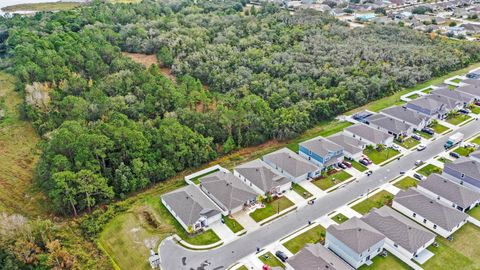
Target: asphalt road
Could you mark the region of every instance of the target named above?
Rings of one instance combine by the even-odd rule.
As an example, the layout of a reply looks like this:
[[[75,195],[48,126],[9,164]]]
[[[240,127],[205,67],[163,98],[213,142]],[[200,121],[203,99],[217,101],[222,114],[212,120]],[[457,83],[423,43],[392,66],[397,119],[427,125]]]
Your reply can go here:
[[[160,244],[159,251],[163,270],[217,270],[226,269],[239,260],[256,252],[257,247],[264,247],[280,239],[312,221],[333,211],[370,191],[399,176],[400,171],[407,171],[413,168],[415,160],[427,160],[443,152],[443,145],[447,140],[449,135],[459,132],[465,133],[465,139],[480,131],[480,121],[474,121],[461,128],[435,140],[429,144],[425,150],[420,152],[416,151],[402,157],[397,161],[388,164],[378,169],[369,177],[365,176],[345,186],[316,200],[315,204],[305,206],[278,219],[273,222],[245,235],[234,241],[213,250],[201,251],[188,250],[175,243],[173,239],[166,239]]]

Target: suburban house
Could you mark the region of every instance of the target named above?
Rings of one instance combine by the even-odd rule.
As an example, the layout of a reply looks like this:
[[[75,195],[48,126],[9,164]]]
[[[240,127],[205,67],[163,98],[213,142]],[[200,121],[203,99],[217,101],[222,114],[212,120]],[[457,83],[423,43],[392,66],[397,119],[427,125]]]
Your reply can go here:
[[[478,191],[480,191],[480,161],[466,157],[462,157],[452,162],[445,163],[444,168],[442,175],[448,178],[468,187],[476,189]]]
[[[439,202],[457,209],[463,212],[466,212],[476,206],[480,201],[480,193],[466,187],[453,182],[442,176],[438,174],[431,174],[425,181],[421,181],[417,186],[417,189],[429,197],[434,198]]]
[[[431,119],[427,116],[416,111],[408,109],[408,108],[400,106],[395,106],[382,110],[381,113],[397,119],[403,122],[412,126],[416,130],[420,130],[427,126],[431,123]]]
[[[466,105],[473,103],[475,101],[475,97],[469,94],[457,91],[453,91],[446,87],[444,88],[440,88],[432,91],[431,94],[434,94],[443,96],[452,99],[456,100]]]
[[[395,197],[393,201],[392,207],[407,216],[443,237],[447,238],[467,222],[468,215],[453,208],[445,206],[428,197],[414,188],[409,188],[408,190],[399,192]]]
[[[268,195],[266,194],[274,195],[283,193],[291,188],[291,180],[281,174],[276,172],[260,159],[257,159],[238,166],[234,170],[234,175],[245,182],[249,186],[260,195]]]
[[[446,104],[439,101],[428,96],[418,98],[407,103],[406,108],[419,112],[429,117],[434,117],[440,119],[444,119],[447,115],[449,111]]]
[[[320,174],[320,168],[287,148],[283,148],[272,153],[263,156],[263,161],[265,162],[273,168],[285,175],[292,181],[296,183],[308,179],[318,177]]]
[[[345,157],[350,159],[357,160],[361,158],[363,154],[363,149],[365,148],[366,144],[366,143],[358,139],[346,135],[342,132],[343,133],[336,134],[329,137],[327,138],[331,141],[343,147],[343,153]]]
[[[311,244],[309,243],[296,254],[288,259],[287,270],[311,270],[313,269],[318,270],[354,270],[351,266],[328,249],[319,243],[315,244]]]
[[[410,136],[414,130],[413,126],[391,117],[387,116],[383,114],[376,114],[367,118],[366,124],[367,124],[389,134],[393,135],[396,138],[403,136]]]
[[[475,100],[480,100],[480,85],[477,85],[470,84],[462,86],[456,88],[456,92],[457,91],[472,95],[473,96],[477,99]],[[480,81],[480,80],[471,80],[474,81]]]
[[[389,146],[393,143],[394,136],[385,132],[376,129],[364,124],[358,124],[348,127],[344,131],[344,133],[365,143],[371,145],[377,145],[381,144]]]
[[[218,205],[222,210],[224,215],[228,215],[237,212],[250,205],[255,203],[257,198],[258,194],[245,183],[230,172],[219,171],[201,178],[200,179],[200,187],[204,193]]]
[[[220,220],[222,216],[220,208],[214,203],[195,185],[189,185],[161,196],[161,200],[163,204],[167,209],[177,220],[187,232],[193,232],[201,230]]]
[[[377,255],[382,252],[385,241],[385,236],[380,232],[357,217],[354,217],[341,224],[332,225],[327,228],[325,246],[342,258],[354,268],[358,268],[364,264],[369,263]]]
[[[332,165],[339,163],[343,161],[343,147],[325,138],[321,137],[316,137],[316,138],[303,142],[299,144],[299,154],[307,159],[312,162],[318,165],[322,168],[326,168]]]
[[[379,209],[374,208],[366,215],[361,219],[365,222],[383,234],[386,238],[385,245],[389,247],[390,250],[395,250],[411,260],[416,257],[424,257],[422,253],[425,249],[433,243],[435,239],[435,234],[429,231],[413,221],[398,212],[387,206],[384,206]]]

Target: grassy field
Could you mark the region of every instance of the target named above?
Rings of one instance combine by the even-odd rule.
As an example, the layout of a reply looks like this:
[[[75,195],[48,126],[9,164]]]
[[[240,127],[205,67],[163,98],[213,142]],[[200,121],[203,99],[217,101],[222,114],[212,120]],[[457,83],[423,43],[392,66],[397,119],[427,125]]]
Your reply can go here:
[[[469,215],[479,220],[480,220],[480,206],[476,206],[478,207],[475,207],[468,212]]]
[[[479,145],[480,145],[480,136],[477,137],[471,140],[471,142],[476,144]]]
[[[403,178],[402,179],[394,184],[394,186],[404,190],[408,189],[410,187],[416,187],[417,185],[417,180],[411,177],[408,176]]]
[[[244,229],[243,226],[234,219],[227,216],[224,216],[223,218],[226,226],[230,228],[231,231],[235,233],[243,230]]]
[[[271,267],[280,267],[284,269],[285,269],[285,265],[275,256],[270,252],[268,252],[258,257],[263,263]]]
[[[339,213],[333,217],[332,216],[332,220],[339,224],[343,223],[348,220],[348,218],[342,214],[340,213]]]
[[[250,213],[250,217],[253,219],[257,222],[259,222],[280,212],[294,205],[294,203],[289,200],[289,199],[285,197],[281,197],[268,203],[265,203],[265,207],[256,209],[254,212]]]
[[[384,205],[390,203],[394,196],[390,193],[384,190],[383,190],[373,195],[369,195],[368,199],[365,200],[351,207],[354,210],[362,214],[366,214],[373,208],[380,208]]]
[[[308,243],[314,243],[323,242],[324,240],[326,229],[319,225],[316,226],[310,229],[291,239],[283,244],[288,250],[294,254],[295,254],[299,251]]]
[[[407,270],[411,269],[409,266],[399,259],[390,253],[388,253],[387,257],[377,256],[376,257],[372,259],[373,264],[369,266],[365,265],[361,266],[358,270]]]
[[[302,136],[297,139],[292,140],[286,147],[295,152],[298,152],[299,148],[298,144],[302,142],[319,136],[326,137],[327,137],[340,132],[347,127],[348,127],[354,124],[348,122],[344,122],[334,121],[329,123],[325,123],[321,128],[317,130],[312,132],[308,132],[308,131]]]
[[[438,248],[431,246],[427,249],[436,254],[422,266],[425,270],[450,269],[475,270],[480,268],[480,245],[477,244],[480,242],[480,229],[471,223],[467,223],[461,228],[453,234],[453,241],[449,241],[441,237],[436,237],[436,241],[440,244]]]
[[[421,143],[420,142],[410,137],[401,142],[397,140],[393,141],[400,146],[407,149],[411,149]]]
[[[467,115],[458,113],[456,114],[452,114],[452,115],[447,117],[446,122],[447,122],[454,125],[458,125],[470,119],[471,119],[471,117]]]
[[[385,149],[381,151],[377,151],[376,149],[365,149],[363,153],[375,164],[379,164],[399,154],[399,151],[397,151],[391,148],[385,148]]]
[[[2,8],[2,11],[8,12],[29,11],[52,11],[69,10],[77,7],[81,5],[81,3],[77,2],[47,2],[43,3],[38,3],[20,4],[9,6]]]
[[[215,170],[208,172],[198,176],[191,179],[189,180],[193,182],[193,183],[198,185],[200,182],[200,178],[202,178],[206,176],[214,173],[218,171],[219,171],[219,169],[215,169]]]
[[[457,153],[462,156],[469,156],[469,154],[475,151],[475,148],[471,147],[470,148],[459,146],[461,147],[457,147],[453,152]]]
[[[313,196],[313,195],[301,186],[300,185],[296,183],[292,183],[292,189],[301,196],[305,199],[307,199]]]
[[[336,172],[324,178],[319,178],[313,181],[311,182],[318,187],[323,190],[326,190],[352,177],[350,174],[342,170],[337,172]]]
[[[432,164],[429,164],[425,166],[418,170],[416,171],[419,173],[423,175],[428,176],[433,173],[441,173],[442,171],[442,169]]]

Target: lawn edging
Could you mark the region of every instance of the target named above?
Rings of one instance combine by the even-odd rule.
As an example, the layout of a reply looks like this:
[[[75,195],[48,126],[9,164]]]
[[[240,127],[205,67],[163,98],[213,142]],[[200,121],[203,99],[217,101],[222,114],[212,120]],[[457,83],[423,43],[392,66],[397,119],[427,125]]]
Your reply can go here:
[[[220,241],[211,244],[205,245],[194,245],[189,243],[184,240],[179,236],[176,234],[174,234],[173,237],[180,245],[188,249],[193,250],[207,250],[215,248],[220,246],[224,244],[224,242],[220,240]]]

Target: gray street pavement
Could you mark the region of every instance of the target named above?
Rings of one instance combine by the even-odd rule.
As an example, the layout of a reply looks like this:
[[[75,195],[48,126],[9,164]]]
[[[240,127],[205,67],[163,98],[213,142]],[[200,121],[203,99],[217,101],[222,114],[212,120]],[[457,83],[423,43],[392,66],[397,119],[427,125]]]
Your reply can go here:
[[[338,190],[316,200],[315,204],[306,206],[288,214],[267,225],[247,234],[236,240],[213,250],[201,251],[196,251],[185,249],[170,239],[163,240],[159,248],[163,270],[217,270],[226,269],[234,263],[243,258],[256,252],[257,247],[262,248],[295,231],[307,223],[327,214],[372,190],[400,175],[400,171],[407,171],[413,168],[415,160],[426,160],[435,156],[444,151],[443,146],[449,135],[458,132],[464,133],[466,138],[480,132],[480,121],[473,121],[467,125],[442,137],[436,139],[428,145],[426,150],[419,152],[415,151],[378,169],[369,177],[365,176]]]

